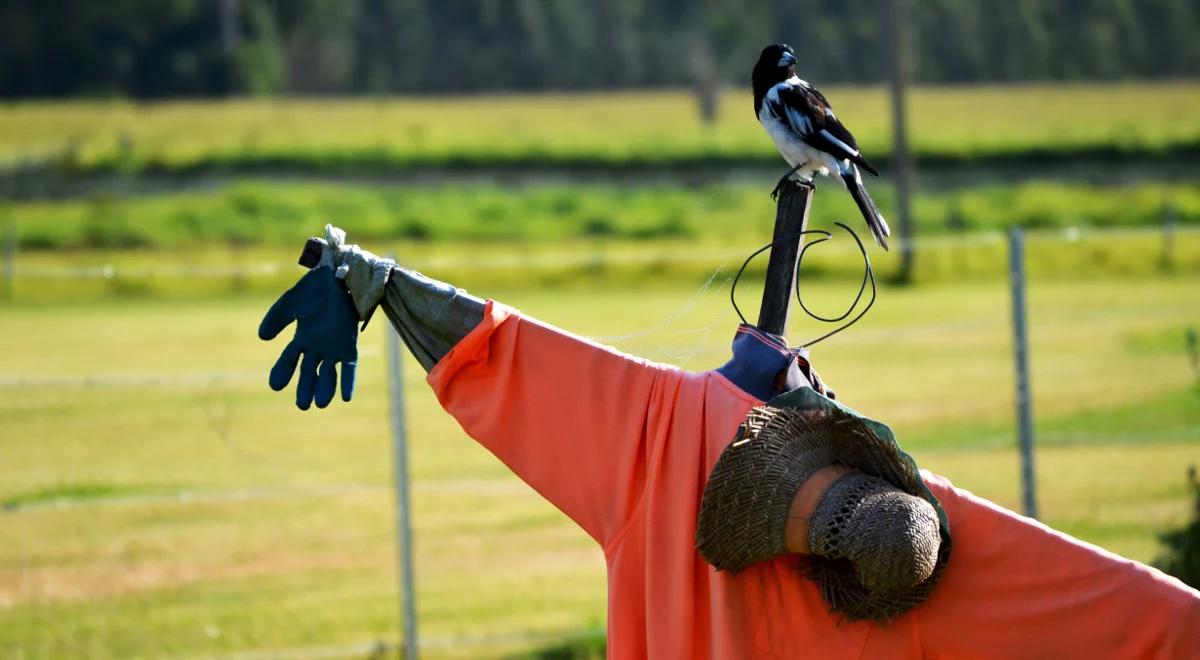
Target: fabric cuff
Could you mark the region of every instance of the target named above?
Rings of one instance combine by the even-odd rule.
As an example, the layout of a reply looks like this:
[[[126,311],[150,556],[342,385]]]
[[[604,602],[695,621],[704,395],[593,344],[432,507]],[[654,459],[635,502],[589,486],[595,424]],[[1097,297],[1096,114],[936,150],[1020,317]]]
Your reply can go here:
[[[320,265],[328,265],[334,269],[337,277],[343,280],[353,300],[360,321],[366,321],[383,297],[385,287],[395,264],[393,260],[379,257],[353,244],[345,244],[346,236],[345,231],[328,223],[325,227],[325,247],[322,254]]]
[[[517,316],[517,312],[504,304],[488,299],[485,303],[482,320],[443,356],[429,372],[426,380],[440,400],[452,380],[462,371],[474,363],[487,361],[489,354],[489,346],[491,335],[506,321]]]
[[[420,273],[397,266],[393,268],[383,296],[382,307],[390,321],[414,356],[426,371],[430,371],[466,336],[484,320],[485,302],[456,287],[425,276]]]

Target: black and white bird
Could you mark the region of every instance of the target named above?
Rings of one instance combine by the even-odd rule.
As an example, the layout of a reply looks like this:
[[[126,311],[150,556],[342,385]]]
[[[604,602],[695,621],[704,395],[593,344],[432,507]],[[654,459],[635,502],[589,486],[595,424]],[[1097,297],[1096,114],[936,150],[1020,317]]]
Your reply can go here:
[[[784,44],[775,44],[764,48],[752,74],[755,114],[781,154],[792,168],[779,182],[772,196],[794,175],[801,181],[811,184],[816,173],[827,175],[834,171],[839,174],[866,221],[879,245],[886,250],[889,227],[863,185],[860,168],[878,177],[878,173],[863,157],[852,134],[836,117],[832,108],[824,96],[809,83],[797,77],[795,69],[797,59],[792,48]]]

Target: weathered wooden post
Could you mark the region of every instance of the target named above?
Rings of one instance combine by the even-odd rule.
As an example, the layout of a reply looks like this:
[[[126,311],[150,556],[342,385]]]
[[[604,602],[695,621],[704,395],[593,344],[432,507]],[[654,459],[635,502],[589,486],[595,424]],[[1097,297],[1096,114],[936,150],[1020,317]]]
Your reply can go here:
[[[1178,215],[1177,210],[1172,201],[1168,200],[1163,206],[1162,217],[1162,241],[1160,263],[1161,270],[1168,272],[1174,271],[1175,257],[1174,242]]]
[[[892,113],[893,137],[891,164],[894,171],[896,196],[895,209],[899,232],[900,266],[895,279],[898,283],[907,284],[912,282],[915,270],[915,254],[913,240],[915,236],[911,208],[914,169],[908,145],[906,117],[906,91],[910,83],[912,74],[909,41],[911,8],[909,0],[888,0],[888,18],[890,26],[889,86]]]
[[[9,217],[5,222],[3,256],[3,278],[4,282],[3,295],[4,300],[10,300],[14,297],[15,281],[15,263],[17,256],[17,231],[15,218]],[[3,201],[0,201],[0,220],[4,220],[3,205]]]
[[[757,326],[760,330],[779,335],[786,335],[792,292],[796,284],[796,266],[803,241],[803,233],[807,228],[814,188],[808,185],[788,184],[781,187],[777,201],[777,210],[773,238],[774,242],[770,250],[763,294]]]

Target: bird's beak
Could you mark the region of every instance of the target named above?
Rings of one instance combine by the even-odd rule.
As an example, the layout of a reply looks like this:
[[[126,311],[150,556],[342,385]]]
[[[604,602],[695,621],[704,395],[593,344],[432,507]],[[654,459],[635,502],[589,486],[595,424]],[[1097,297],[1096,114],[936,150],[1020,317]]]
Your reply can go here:
[[[784,51],[777,65],[781,68],[784,68],[792,66],[796,64],[797,60],[793,54]]]

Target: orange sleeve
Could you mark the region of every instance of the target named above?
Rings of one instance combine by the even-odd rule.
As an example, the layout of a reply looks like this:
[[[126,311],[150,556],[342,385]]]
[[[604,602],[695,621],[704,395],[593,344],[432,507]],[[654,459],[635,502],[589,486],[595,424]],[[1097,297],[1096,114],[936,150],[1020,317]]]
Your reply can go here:
[[[944,479],[925,472],[926,481],[947,511],[954,545],[949,563],[941,581],[919,612],[921,634],[930,657],[987,657],[1200,658],[1200,593],[1161,572],[1080,541],[958,489]]]
[[[679,370],[628,356],[528,318],[494,301],[487,302],[483,321],[441,359],[427,377],[442,406],[456,418],[466,433],[490,450],[528,484],[572,518],[603,546],[619,529],[639,503],[646,478],[646,463],[657,417],[655,401],[667,401],[679,381]]]

